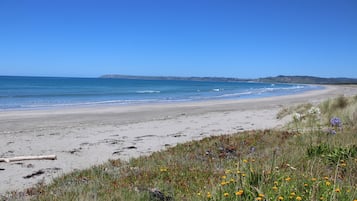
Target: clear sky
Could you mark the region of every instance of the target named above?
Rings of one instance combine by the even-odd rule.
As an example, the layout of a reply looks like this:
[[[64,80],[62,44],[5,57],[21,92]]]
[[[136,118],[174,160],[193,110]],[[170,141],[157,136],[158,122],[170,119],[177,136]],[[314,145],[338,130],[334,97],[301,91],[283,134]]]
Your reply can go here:
[[[216,76],[250,78],[281,75],[307,75],[327,77],[357,77],[357,0],[179,0],[7,0],[0,0],[0,75],[21,75],[95,77],[105,74],[152,75],[173,76]]]

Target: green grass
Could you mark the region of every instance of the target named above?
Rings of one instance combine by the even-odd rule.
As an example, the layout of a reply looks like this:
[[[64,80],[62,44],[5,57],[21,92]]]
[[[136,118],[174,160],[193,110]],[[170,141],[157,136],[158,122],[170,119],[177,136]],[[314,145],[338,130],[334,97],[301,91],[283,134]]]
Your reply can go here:
[[[324,200],[334,201],[341,200],[353,201],[357,199],[357,112],[357,97],[340,97],[334,100],[329,100],[317,106],[321,110],[321,114],[309,114],[311,106],[306,104],[284,110],[285,115],[289,115],[295,112],[301,113],[304,118],[291,122],[283,130],[254,130],[236,134],[211,137],[178,145],[164,151],[156,152],[149,156],[134,158],[127,162],[116,160],[112,160],[102,165],[96,166],[86,170],[76,171],[56,179],[49,185],[40,185],[27,191],[31,195],[33,200],[194,200]],[[342,119],[343,128],[332,128],[329,124],[329,119],[336,116]],[[162,199],[154,197],[154,188],[162,193]],[[336,129],[336,135],[328,134],[330,129]]]

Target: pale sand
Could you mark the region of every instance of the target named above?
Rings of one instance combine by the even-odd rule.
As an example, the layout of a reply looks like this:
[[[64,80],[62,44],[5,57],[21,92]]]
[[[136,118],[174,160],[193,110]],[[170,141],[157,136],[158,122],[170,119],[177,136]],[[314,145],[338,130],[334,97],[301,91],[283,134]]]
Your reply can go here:
[[[13,190],[22,190],[32,186],[42,180],[49,181],[54,177],[74,170],[87,168],[93,165],[100,164],[110,159],[127,159],[141,155],[146,155],[169,146],[193,140],[198,140],[208,136],[234,133],[252,129],[262,129],[279,127],[287,122],[291,118],[277,119],[276,115],[279,110],[290,105],[306,102],[318,103],[322,100],[335,97],[342,94],[349,95],[357,95],[357,88],[349,86],[329,86],[322,90],[312,91],[295,95],[255,99],[178,103],[125,106],[100,106],[85,108],[75,108],[29,111],[0,111],[0,157],[9,157],[25,155],[41,155],[56,154],[59,159],[52,161],[27,161],[16,163],[0,163],[0,194]],[[39,170],[44,170],[44,174],[26,179],[22,178]]]

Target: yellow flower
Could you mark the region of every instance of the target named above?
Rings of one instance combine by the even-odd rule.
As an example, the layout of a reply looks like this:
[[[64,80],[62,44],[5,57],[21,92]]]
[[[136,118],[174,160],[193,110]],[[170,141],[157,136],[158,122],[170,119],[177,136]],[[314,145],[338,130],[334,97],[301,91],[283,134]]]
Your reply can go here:
[[[275,186],[271,188],[274,190],[275,191],[279,190],[278,189],[278,187]]]
[[[209,192],[208,191],[206,196],[209,200],[211,197],[211,193]]]
[[[290,181],[291,179],[292,178],[289,177],[285,178],[285,181]]]
[[[247,175],[243,173],[242,172],[242,176],[245,177]]]
[[[311,181],[316,181],[317,179],[316,178],[312,178]]]
[[[234,183],[235,181],[232,177],[230,180],[231,183]]]
[[[274,185],[276,185],[277,187],[278,183],[277,181],[276,181],[274,181]]]
[[[237,196],[241,196],[242,195],[244,191],[242,190],[240,190],[235,193]]]
[[[325,176],[324,178],[325,180],[329,180],[329,177]]]
[[[224,175],[220,178],[225,179],[228,177],[225,175]]]
[[[257,197],[256,199],[257,201],[261,201],[263,199],[261,197]]]
[[[165,167],[160,167],[160,172],[167,172],[167,168]]]
[[[330,186],[332,184],[328,181],[326,181],[325,184],[326,186]]]
[[[341,163],[340,166],[342,167],[346,167],[348,165],[345,163]]]
[[[231,172],[231,170],[225,170],[225,174],[230,174]]]
[[[225,194],[224,192],[224,197],[228,197],[229,195],[230,194],[226,192]]]
[[[244,163],[248,163],[248,160],[246,159],[243,160]]]
[[[323,198],[321,195],[320,200],[324,200],[324,196]]]
[[[302,197],[298,196],[297,195],[296,200],[301,201],[302,199]]]
[[[222,181],[221,184],[221,186],[224,186],[228,183],[226,181]]]
[[[201,196],[201,192],[198,192],[197,195],[200,196]]]
[[[291,196],[295,196],[296,195],[295,192],[291,192],[290,195]]]
[[[281,196],[279,196],[278,199],[280,201],[285,199]]]
[[[340,193],[342,191],[338,188],[336,189],[335,190],[336,193]]]
[[[264,197],[266,195],[259,193],[258,196],[260,197]]]

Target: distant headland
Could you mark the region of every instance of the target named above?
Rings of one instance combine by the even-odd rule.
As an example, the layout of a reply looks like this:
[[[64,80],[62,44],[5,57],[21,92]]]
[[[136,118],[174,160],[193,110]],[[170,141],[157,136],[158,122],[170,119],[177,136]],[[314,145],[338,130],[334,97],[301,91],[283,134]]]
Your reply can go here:
[[[100,78],[123,79],[132,79],[155,80],[176,80],[199,81],[211,81],[234,82],[243,82],[241,81],[250,82],[257,82],[280,83],[286,83],[307,84],[357,84],[357,78],[328,78],[309,76],[287,76],[281,75],[273,77],[268,77],[253,79],[232,78],[230,77],[190,77],[168,76],[140,76],[130,75],[110,74],[100,76]]]

